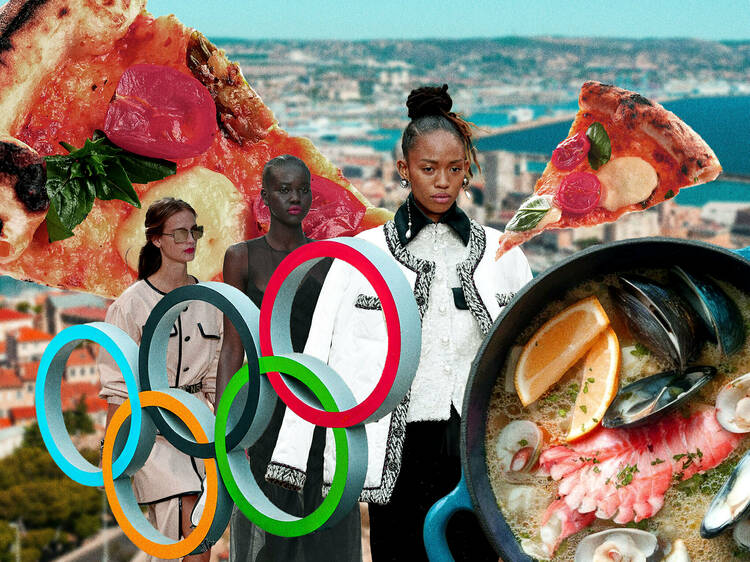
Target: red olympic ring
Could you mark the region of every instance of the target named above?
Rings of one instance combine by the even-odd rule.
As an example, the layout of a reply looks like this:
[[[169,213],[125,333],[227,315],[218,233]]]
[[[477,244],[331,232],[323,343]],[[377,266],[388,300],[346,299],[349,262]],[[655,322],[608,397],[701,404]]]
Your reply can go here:
[[[274,356],[271,332],[271,320],[277,296],[282,286],[293,271],[305,262],[318,258],[333,256],[350,264],[366,277],[380,300],[385,318],[388,341],[388,348],[382,374],[376,386],[365,399],[352,408],[339,412],[330,412],[308,405],[291,391],[279,373],[273,372],[267,373],[268,378],[281,400],[300,417],[313,424],[326,427],[349,427],[366,421],[384,402],[393,385],[397,372],[401,354],[401,326],[395,301],[388,285],[377,267],[357,250],[345,244],[334,241],[316,241],[318,242],[300,247],[281,262],[270,279],[265,292],[260,311],[260,338],[261,356]]]

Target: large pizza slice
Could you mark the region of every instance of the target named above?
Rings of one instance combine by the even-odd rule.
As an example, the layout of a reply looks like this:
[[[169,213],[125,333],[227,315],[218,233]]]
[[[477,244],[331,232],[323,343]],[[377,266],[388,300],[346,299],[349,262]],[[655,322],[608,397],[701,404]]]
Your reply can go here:
[[[610,85],[590,81],[583,84],[579,97],[579,109],[567,138],[559,144],[534,188],[534,194],[524,202],[506,226],[497,256],[548,229],[590,226],[617,220],[624,213],[643,210],[673,197],[681,188],[713,181],[721,172],[721,167],[713,151],[695,131],[664,107],[636,93]]]
[[[155,18],[145,11],[145,0],[9,0],[0,15],[0,272],[54,286],[116,296],[134,280],[138,250],[144,241],[143,220],[148,203],[167,195],[187,200],[194,206],[206,231],[191,271],[203,281],[220,277],[224,250],[232,243],[260,235],[268,227],[258,207],[262,165],[273,156],[288,153],[304,159],[313,174],[313,205],[304,227],[309,236],[316,238],[353,234],[384,222],[391,214],[371,206],[327,159],[307,139],[290,137],[240,74],[240,69],[198,32],[184,26],[173,16]],[[165,152],[177,172],[158,181],[150,181],[149,174],[131,173],[129,185],[141,203],[140,210],[127,202],[129,197],[115,194],[122,178],[105,165],[110,153],[119,151],[115,134],[104,148],[94,141],[99,130],[113,131],[129,102],[138,103],[139,94],[127,88],[146,88],[168,105],[178,98],[189,98],[179,80],[170,82],[168,71],[178,73],[204,88],[215,106],[214,131],[202,124],[204,145],[193,143],[194,152]],[[174,119],[165,126],[171,143],[182,141],[168,129],[181,118],[168,112],[150,113],[140,108],[125,116],[145,138],[161,118]],[[59,180],[51,191],[50,184],[62,168],[79,191],[72,195]],[[59,218],[79,213],[75,228],[61,226]],[[95,186],[86,174],[103,174],[101,186]],[[196,98],[204,95],[192,86]]]

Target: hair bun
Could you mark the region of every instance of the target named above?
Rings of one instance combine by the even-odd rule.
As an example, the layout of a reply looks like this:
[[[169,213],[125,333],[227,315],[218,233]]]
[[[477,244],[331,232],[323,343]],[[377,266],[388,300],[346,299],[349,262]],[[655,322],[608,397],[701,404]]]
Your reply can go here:
[[[432,86],[422,87],[412,90],[408,97],[406,104],[408,111],[408,117],[413,120],[429,115],[443,115],[449,112],[452,107],[452,100],[447,91],[449,86],[444,83],[441,87],[437,86]]]

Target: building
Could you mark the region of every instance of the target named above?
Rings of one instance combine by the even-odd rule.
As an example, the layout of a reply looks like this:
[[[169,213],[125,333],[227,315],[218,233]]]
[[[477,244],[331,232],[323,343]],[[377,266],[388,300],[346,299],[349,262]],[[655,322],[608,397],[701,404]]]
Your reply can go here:
[[[109,301],[101,297],[85,293],[65,292],[55,292],[47,295],[44,304],[44,316],[46,324],[45,330],[51,334],[58,334],[65,326],[62,317],[63,311],[73,308],[82,307],[92,307],[106,309],[108,305]]]
[[[66,364],[64,376],[65,380],[72,383],[82,382],[99,385],[99,376],[96,367],[96,359],[89,347],[83,346],[72,351]]]
[[[23,425],[10,425],[9,419],[6,419],[9,425],[4,425],[0,423],[0,458],[6,457],[22,444],[25,429]],[[4,421],[0,417],[0,422]]]
[[[5,368],[0,368],[0,419],[10,419],[10,409],[26,404],[24,389],[24,385],[21,379],[13,369]]]
[[[16,331],[22,327],[30,328],[34,328],[34,315],[25,313],[9,308],[0,308],[0,340],[4,341],[8,333]]]
[[[12,365],[28,362],[32,362],[40,360],[49,342],[53,338],[52,334],[31,328],[24,327],[13,333],[7,335],[7,354],[8,362]]]

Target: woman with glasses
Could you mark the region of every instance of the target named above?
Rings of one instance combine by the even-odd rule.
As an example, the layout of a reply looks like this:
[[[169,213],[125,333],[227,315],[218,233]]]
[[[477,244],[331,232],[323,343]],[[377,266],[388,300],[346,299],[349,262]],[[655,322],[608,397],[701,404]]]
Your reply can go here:
[[[106,321],[121,328],[137,343],[141,342],[142,329],[151,311],[164,295],[177,288],[199,282],[187,272],[187,264],[194,259],[198,241],[203,236],[203,227],[196,224],[196,212],[186,201],[166,197],[153,203],[147,210],[145,221],[146,242],[139,253],[138,278],[107,310]],[[191,532],[190,515],[201,489],[204,472],[203,462],[178,451],[161,436],[157,435],[155,445],[144,467],[133,476],[133,487],[138,503],[147,506],[147,517],[158,531],[176,542]],[[214,400],[217,365],[223,328],[221,311],[203,301],[190,301],[184,308],[171,330],[167,353],[167,375],[170,386],[184,390],[211,404]],[[109,354],[99,353],[98,364],[102,388],[100,395],[108,401],[107,425],[116,410],[128,397],[123,377]],[[187,556],[182,560],[206,562],[210,559],[210,548],[205,544],[203,554]]]
[[[311,175],[304,161],[290,155],[283,155],[268,161],[263,170],[261,195],[270,212],[270,228],[265,236],[233,245],[226,251],[223,271],[224,281],[245,292],[259,308],[265,289],[276,267],[294,250],[312,241],[303,232],[302,223],[312,204]],[[234,562],[357,562],[361,560],[360,525],[359,512],[356,508],[342,521],[332,528],[295,538],[278,537],[267,533],[252,523],[235,507],[232,515],[230,535],[230,560]],[[302,491],[292,491],[267,483],[264,476],[285,410],[281,401],[277,401],[276,409],[264,434],[247,452],[251,470],[265,495],[280,508],[297,516],[309,515],[322,501],[322,460],[325,437],[323,427],[316,431],[307,467],[308,477]],[[311,317],[331,260],[324,260],[315,266],[304,280],[294,299],[290,329],[293,349],[300,353],[303,349],[309,332]],[[217,399],[236,371],[243,365],[244,353],[239,337],[232,324],[227,321],[217,376]]]

